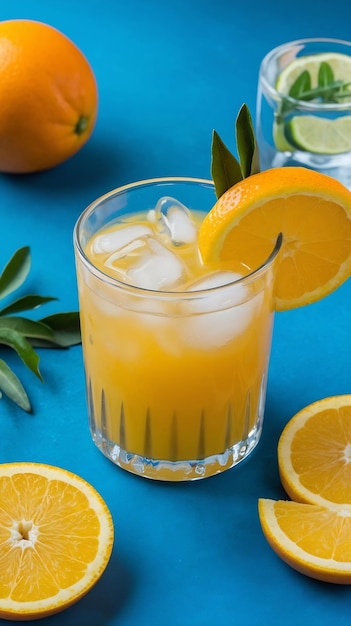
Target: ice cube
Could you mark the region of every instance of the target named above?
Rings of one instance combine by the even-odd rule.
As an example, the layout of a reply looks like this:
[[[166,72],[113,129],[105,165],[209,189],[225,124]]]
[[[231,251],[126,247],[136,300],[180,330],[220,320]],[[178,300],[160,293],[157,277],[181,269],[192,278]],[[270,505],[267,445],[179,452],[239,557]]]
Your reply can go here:
[[[236,272],[229,270],[219,270],[211,273],[202,278],[198,279],[188,286],[188,291],[196,291],[205,290],[222,286],[232,283],[241,279],[243,275]],[[235,288],[239,287],[237,284]]]
[[[177,246],[194,243],[197,238],[197,228],[192,220],[190,211],[187,207],[177,200],[171,197],[166,196],[161,198],[157,203],[154,212],[150,215],[157,225],[159,232],[166,237],[171,244]]]
[[[134,240],[110,255],[104,265],[116,273],[116,277],[132,285],[146,289],[159,291],[160,290],[171,290],[185,280],[186,276],[186,270],[184,265],[177,257],[174,253],[169,250],[153,237],[145,235]]]
[[[222,346],[241,334],[246,330],[258,309],[262,305],[263,297],[260,293],[253,298],[248,288],[242,284],[230,284],[241,278],[239,274],[228,271],[213,273],[191,285],[187,290],[196,291],[226,285],[223,289],[214,290],[213,293],[208,292],[203,296],[194,294],[194,299],[186,303],[187,312],[189,316],[185,318],[182,330],[184,342],[188,345],[204,350]]]
[[[129,225],[109,232],[98,236],[94,239],[92,252],[96,254],[107,253],[112,253],[124,247],[134,240],[145,235],[152,234],[152,230],[149,226],[141,224],[137,224],[133,225]]]
[[[214,290],[201,297],[195,297],[191,304],[192,310],[199,312],[207,312],[205,311],[227,308],[241,302],[248,294],[247,288],[242,284],[235,282],[243,278],[241,274],[229,270],[227,271],[218,271],[210,274],[187,285],[187,291],[191,291]],[[215,288],[227,285],[225,289],[215,289]],[[232,283],[237,283],[230,286],[228,286]]]

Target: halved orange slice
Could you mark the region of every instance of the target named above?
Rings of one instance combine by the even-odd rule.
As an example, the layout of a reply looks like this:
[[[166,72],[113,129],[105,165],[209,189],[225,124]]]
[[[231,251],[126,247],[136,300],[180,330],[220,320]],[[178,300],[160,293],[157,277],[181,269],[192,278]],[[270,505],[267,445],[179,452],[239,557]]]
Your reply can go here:
[[[267,541],[280,558],[296,570],[303,574],[322,581],[343,584],[351,584],[351,511],[340,508],[327,508],[310,504],[303,504],[290,501],[275,501],[268,499],[259,499],[259,516],[262,529]]]
[[[298,167],[288,167],[271,169],[248,177],[236,184],[222,195],[205,218],[201,226],[199,236],[199,250],[205,264],[227,264],[239,262],[254,270],[264,263],[274,248],[279,233],[283,234],[283,242],[279,257],[276,286],[276,310],[284,310],[308,304],[320,299],[339,287],[351,275],[351,192],[335,179],[315,171]]]
[[[299,411],[287,424],[282,432],[278,444],[278,462],[281,481],[286,492],[294,500],[324,506],[332,506],[337,505],[351,512],[351,395],[341,395],[323,399],[313,403]]]
[[[44,617],[63,610],[84,596],[101,576],[109,560],[113,543],[113,522],[106,504],[93,487],[81,478],[63,469],[35,463],[0,464],[0,619],[27,620]]]

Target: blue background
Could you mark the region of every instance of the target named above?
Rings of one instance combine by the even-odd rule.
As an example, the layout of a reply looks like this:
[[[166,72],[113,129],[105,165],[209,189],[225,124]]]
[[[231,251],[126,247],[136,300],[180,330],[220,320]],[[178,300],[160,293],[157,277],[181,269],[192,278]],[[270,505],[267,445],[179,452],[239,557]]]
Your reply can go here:
[[[350,282],[320,303],[276,316],[264,430],[261,442],[248,461],[220,476],[190,484],[165,484],[146,481],[124,472],[105,459],[92,443],[87,422],[81,346],[65,351],[40,351],[43,385],[12,356],[8,358],[28,390],[35,410],[28,416],[5,399],[0,401],[0,462],[33,460],[65,467],[90,481],[104,497],[114,518],[116,537],[111,561],[101,580],[85,598],[63,613],[35,623],[57,626],[207,626],[215,624],[280,625],[350,624],[351,588],[321,583],[300,575],[279,560],[263,538],[257,515],[258,497],[284,498],[277,471],[276,446],[285,423],[303,406],[328,395],[350,393]],[[254,117],[258,71],[261,58],[274,46],[296,38],[319,36],[350,38],[350,3],[297,0],[286,5],[280,1],[190,0],[84,0],[14,0],[0,3],[0,19],[29,18],[47,22],[65,33],[82,49],[93,67],[99,87],[100,102],[97,125],[90,141],[75,157],[49,172],[22,176],[0,175],[0,268],[19,246],[30,245],[33,262],[27,290],[59,297],[59,302],[44,306],[42,315],[78,308],[72,241],[73,226],[79,214],[93,199],[115,187],[139,179],[172,175],[209,177],[211,132],[214,127],[231,149],[235,150],[233,127],[238,109],[245,100]]]

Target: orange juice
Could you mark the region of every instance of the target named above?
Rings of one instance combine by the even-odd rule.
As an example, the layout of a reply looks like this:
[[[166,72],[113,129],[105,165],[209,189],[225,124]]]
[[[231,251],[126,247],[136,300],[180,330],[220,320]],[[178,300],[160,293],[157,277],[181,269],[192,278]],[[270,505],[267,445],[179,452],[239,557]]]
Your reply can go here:
[[[246,267],[203,267],[197,248],[197,232],[204,213],[186,209],[169,197],[162,196],[155,206],[116,217],[88,236],[81,254],[77,254],[77,265],[84,360],[86,374],[91,431],[96,444],[114,462],[130,471],[152,478],[171,480],[183,480],[203,477],[228,469],[245,457],[258,442],[262,425],[273,319],[274,254],[264,267],[253,273]],[[172,221],[179,208],[184,214],[178,214],[174,225]]]

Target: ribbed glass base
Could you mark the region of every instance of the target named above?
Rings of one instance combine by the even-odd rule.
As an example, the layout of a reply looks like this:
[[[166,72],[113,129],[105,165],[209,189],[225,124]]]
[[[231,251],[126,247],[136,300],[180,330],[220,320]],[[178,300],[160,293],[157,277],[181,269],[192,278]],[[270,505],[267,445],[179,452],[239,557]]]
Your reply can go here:
[[[115,443],[108,440],[95,428],[92,434],[94,442],[104,455],[119,467],[132,473],[150,479],[164,481],[192,481],[206,478],[225,471],[235,466],[247,457],[259,442],[262,428],[257,428],[252,431],[246,439],[234,445],[221,454],[213,455],[203,459],[171,461],[149,458],[128,452]]]

